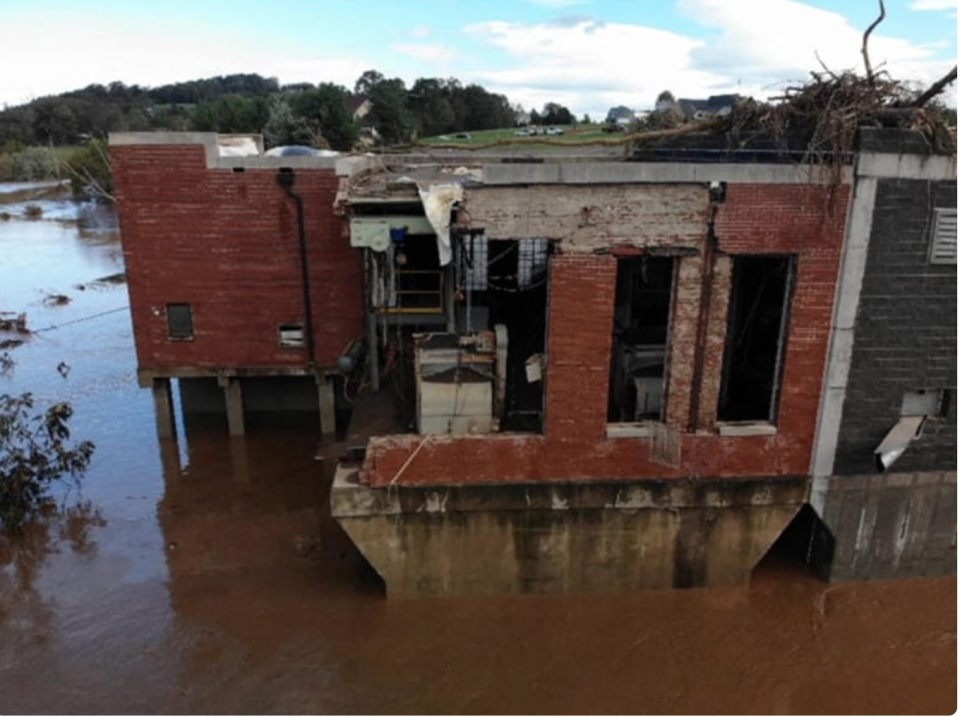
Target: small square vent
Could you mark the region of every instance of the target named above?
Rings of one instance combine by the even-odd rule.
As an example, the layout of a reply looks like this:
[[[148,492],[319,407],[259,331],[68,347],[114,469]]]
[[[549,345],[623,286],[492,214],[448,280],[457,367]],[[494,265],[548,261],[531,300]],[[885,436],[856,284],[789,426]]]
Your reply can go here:
[[[957,264],[957,209],[936,209],[934,219],[933,234],[930,253],[930,262],[934,264]]]
[[[279,326],[279,343],[281,348],[302,348],[305,346],[303,326],[299,325],[288,324]]]

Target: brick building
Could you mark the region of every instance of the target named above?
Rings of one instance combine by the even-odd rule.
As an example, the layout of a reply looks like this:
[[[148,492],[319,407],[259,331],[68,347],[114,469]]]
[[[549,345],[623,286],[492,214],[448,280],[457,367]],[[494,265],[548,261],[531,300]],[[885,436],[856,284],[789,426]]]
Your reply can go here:
[[[154,388],[160,435],[173,435],[170,378],[179,378],[186,409],[227,411],[231,434],[243,434],[245,410],[277,407],[281,394],[286,405],[324,410],[323,433],[333,433],[333,389],[329,378],[345,345],[363,333],[362,287],[359,258],[344,237],[344,223],[330,211],[338,188],[333,157],[278,157],[232,154],[231,138],[208,134],[113,134],[111,146],[141,385]],[[298,234],[298,200],[303,206],[303,244]],[[291,195],[281,186],[280,177],[292,180]]]
[[[862,204],[872,182],[882,199],[887,181],[864,171],[864,158],[823,170],[784,162],[771,154],[667,151],[639,162],[565,155],[518,161],[516,157],[307,157],[223,156],[213,135],[121,135],[111,138],[142,383],[155,387],[162,430],[172,376],[194,386],[195,402],[226,405],[232,432],[239,432],[263,381],[299,376],[321,388],[292,395],[320,395],[321,427],[331,433],[335,405],[352,407],[352,418],[339,426],[350,444],[364,446],[360,463],[343,462],[332,490],[333,513],[396,595],[739,583],[748,580],[751,570],[782,534],[814,541],[804,555],[827,572],[846,556],[847,517],[837,519],[835,505],[852,506],[839,473],[861,472],[863,446],[878,430],[861,431],[859,386],[870,386],[871,340],[885,346],[891,333],[870,329],[871,292],[850,293],[855,266],[865,289],[884,280],[877,264],[890,254],[879,237],[865,266],[852,230],[886,203]],[[944,391],[940,406],[951,406],[956,346],[947,346],[945,317],[931,331],[945,355],[917,388]],[[921,465],[955,473],[955,462],[943,452]],[[946,445],[956,440],[947,419],[930,425]],[[300,251],[296,206],[290,190],[302,196],[304,249]],[[934,293],[955,282],[955,266],[946,266]],[[189,335],[175,335],[184,324],[182,305],[189,306]],[[929,229],[914,227],[917,247]],[[898,196],[900,161],[890,191]],[[851,300],[856,321],[844,324]],[[838,567],[834,578],[858,574]]]

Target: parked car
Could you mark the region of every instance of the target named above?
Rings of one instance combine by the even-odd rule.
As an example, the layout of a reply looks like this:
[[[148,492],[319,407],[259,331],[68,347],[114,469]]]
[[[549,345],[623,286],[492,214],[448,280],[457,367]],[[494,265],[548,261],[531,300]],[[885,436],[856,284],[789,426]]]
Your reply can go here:
[[[546,129],[546,134],[552,136],[560,135],[564,134],[564,130],[560,127],[553,126]]]
[[[472,139],[472,135],[468,132],[460,132],[462,133],[458,133],[454,136],[458,139],[465,139],[469,140]]]
[[[535,131],[525,127],[515,131],[515,136],[520,136],[524,137],[529,136]]]

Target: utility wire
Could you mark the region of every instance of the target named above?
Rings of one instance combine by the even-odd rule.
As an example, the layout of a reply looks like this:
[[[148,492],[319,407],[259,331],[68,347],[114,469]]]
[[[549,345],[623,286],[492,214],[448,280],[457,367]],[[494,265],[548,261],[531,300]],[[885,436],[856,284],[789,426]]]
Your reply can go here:
[[[62,323],[49,326],[31,331],[34,334],[46,332],[65,327],[70,325],[88,321],[108,315],[128,310],[129,306],[124,306],[113,309]]]

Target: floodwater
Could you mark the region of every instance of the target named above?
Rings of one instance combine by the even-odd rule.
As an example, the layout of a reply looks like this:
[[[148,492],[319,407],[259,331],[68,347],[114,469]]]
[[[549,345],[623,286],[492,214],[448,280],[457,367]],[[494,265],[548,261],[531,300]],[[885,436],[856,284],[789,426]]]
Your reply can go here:
[[[956,707],[956,580],[951,578],[827,586],[790,562],[761,566],[749,588],[387,602],[377,578],[327,514],[330,465],[318,460],[315,427],[260,420],[245,439],[230,439],[220,424],[179,426],[180,441],[161,445],[155,436],[150,392],[138,389],[125,285],[95,280],[123,271],[120,245],[115,232],[79,230],[68,205],[59,205],[40,220],[0,220],[0,311],[26,311],[31,328],[44,329],[10,352],[17,365],[0,383],[0,392],[32,390],[41,401],[72,400],[75,436],[94,440],[98,447],[81,492],[59,496],[65,510],[31,525],[17,540],[0,538],[0,713],[338,712],[357,713],[952,713]],[[70,297],[66,305],[44,301],[51,292]],[[71,367],[65,379],[56,369],[61,360]]]

